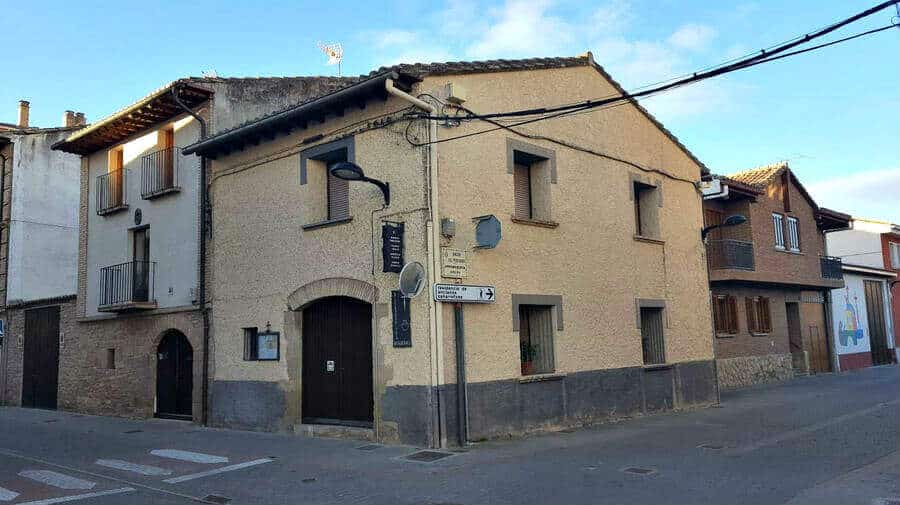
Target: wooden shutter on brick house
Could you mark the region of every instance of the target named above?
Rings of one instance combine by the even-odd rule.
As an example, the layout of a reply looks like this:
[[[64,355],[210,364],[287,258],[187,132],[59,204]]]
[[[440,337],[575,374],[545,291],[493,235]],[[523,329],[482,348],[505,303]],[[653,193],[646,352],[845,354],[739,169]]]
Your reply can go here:
[[[531,170],[529,165],[514,164],[514,188],[515,210],[515,217],[523,219],[533,219],[531,195]]]
[[[732,335],[738,333],[736,298],[729,295],[713,295],[713,303],[714,319],[716,334]]]
[[[771,333],[772,329],[769,298],[765,297],[747,297],[746,304],[748,324],[748,328],[749,332],[758,334]]]
[[[340,179],[328,172],[327,183],[328,215],[328,220],[337,220],[349,218],[349,181]]]

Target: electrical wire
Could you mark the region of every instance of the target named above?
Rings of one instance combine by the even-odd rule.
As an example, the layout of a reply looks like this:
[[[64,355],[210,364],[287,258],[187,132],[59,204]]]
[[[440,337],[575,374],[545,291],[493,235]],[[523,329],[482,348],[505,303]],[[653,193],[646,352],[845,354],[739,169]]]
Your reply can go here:
[[[658,86],[620,95],[615,95],[587,101],[556,106],[475,115],[467,118],[472,119],[493,119],[505,117],[530,116],[557,112],[567,110],[595,107],[622,100],[632,100],[683,86],[759,64],[780,59],[776,56],[798,45],[807,43],[863,18],[896,4],[899,0],[888,0],[860,13],[816,31],[795,38],[772,49],[764,49],[752,56],[740,59],[732,63],[717,65],[712,70],[695,72],[688,77],[675,80],[663,81],[668,83]],[[785,57],[800,54],[882,31],[897,25],[892,23],[887,26],[865,32],[800,51],[794,51],[781,56]],[[424,114],[417,114],[418,118],[434,120],[448,120],[455,119],[448,116],[435,116]]]

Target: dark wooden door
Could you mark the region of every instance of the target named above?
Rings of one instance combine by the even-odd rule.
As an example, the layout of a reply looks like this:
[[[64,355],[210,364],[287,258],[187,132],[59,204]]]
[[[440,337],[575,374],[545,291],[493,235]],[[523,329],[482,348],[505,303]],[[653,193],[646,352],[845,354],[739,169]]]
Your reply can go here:
[[[157,417],[184,419],[190,420],[192,416],[193,356],[192,348],[186,337],[178,331],[172,331],[164,336],[158,347],[157,358]]]
[[[373,418],[372,335],[371,329],[372,313],[370,304],[346,297],[329,297],[317,301],[303,309],[302,408],[304,422],[342,424],[372,427]]]
[[[132,275],[132,301],[137,301],[144,302],[149,301],[150,271],[150,237],[148,228],[144,228],[133,231],[133,252]]]
[[[59,306],[25,310],[22,403],[22,407],[52,409],[57,409],[58,372],[59,366]]]
[[[892,363],[893,361],[890,350],[887,345],[887,336],[885,318],[885,308],[882,287],[882,283],[877,281],[864,281],[866,304],[866,309],[868,322],[870,346],[872,357],[873,365],[880,365]]]

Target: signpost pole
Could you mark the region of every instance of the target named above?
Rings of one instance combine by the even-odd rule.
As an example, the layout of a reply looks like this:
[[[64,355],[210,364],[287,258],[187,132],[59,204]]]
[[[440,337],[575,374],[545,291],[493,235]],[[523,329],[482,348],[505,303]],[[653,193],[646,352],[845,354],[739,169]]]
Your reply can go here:
[[[463,310],[462,303],[454,303],[455,336],[456,360],[457,390],[458,439],[461,447],[467,445],[468,439],[468,410],[466,389],[465,358],[465,340]]]

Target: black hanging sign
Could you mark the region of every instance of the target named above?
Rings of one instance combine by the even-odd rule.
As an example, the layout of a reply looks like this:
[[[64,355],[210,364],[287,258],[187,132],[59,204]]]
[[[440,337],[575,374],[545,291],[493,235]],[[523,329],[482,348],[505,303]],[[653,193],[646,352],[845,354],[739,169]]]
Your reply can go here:
[[[410,299],[403,296],[400,291],[394,290],[392,293],[392,308],[393,330],[393,347],[412,347],[411,337],[410,314]]]
[[[395,223],[385,222],[382,228],[382,235],[383,243],[382,247],[383,261],[383,272],[401,272],[404,264],[403,257],[404,227],[404,223]]]

